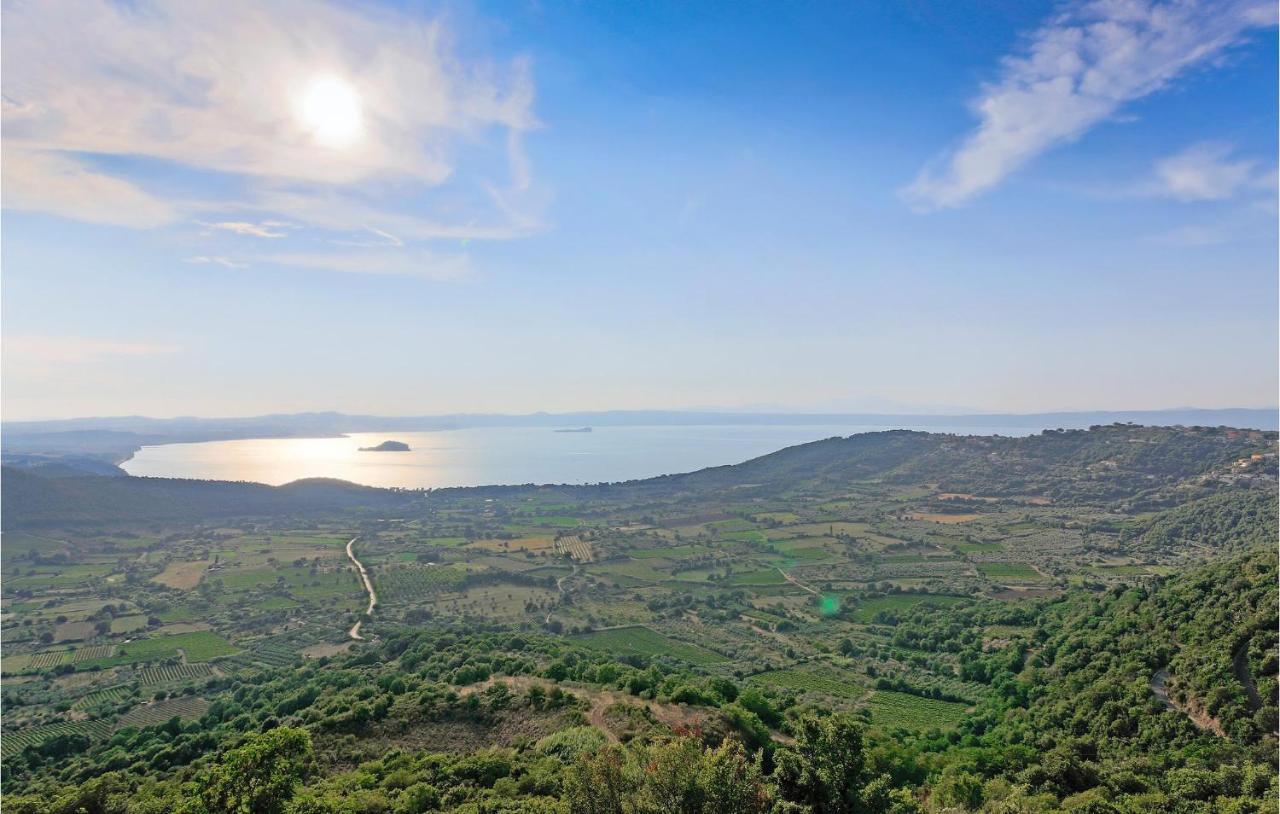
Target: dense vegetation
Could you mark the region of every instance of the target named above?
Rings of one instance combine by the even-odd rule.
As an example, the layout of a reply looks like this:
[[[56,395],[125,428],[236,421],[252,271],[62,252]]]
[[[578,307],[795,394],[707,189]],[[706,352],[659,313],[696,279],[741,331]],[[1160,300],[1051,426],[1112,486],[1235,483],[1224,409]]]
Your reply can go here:
[[[73,522],[5,534],[3,804],[16,812],[583,812],[1147,812],[1274,811],[1277,709],[1275,437],[1236,430],[1114,427],[1021,440],[885,433],[806,445],[733,468],[609,487],[443,490],[425,495],[307,484],[230,514],[231,484],[171,507],[147,507],[174,482],[99,490],[99,478],[39,478],[4,491],[22,519],[51,518],[71,495],[88,499]],[[373,616],[344,547],[351,538],[381,597]],[[312,488],[343,495],[320,512],[295,498]],[[135,508],[151,521],[117,521]],[[95,516],[95,500],[122,500]],[[170,520],[185,509],[207,519]],[[364,641],[346,633],[360,619]]]

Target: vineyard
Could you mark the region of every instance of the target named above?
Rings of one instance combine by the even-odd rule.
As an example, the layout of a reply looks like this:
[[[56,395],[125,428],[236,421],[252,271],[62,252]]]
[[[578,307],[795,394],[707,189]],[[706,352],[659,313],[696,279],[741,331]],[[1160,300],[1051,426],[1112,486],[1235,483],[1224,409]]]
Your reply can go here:
[[[116,646],[111,644],[103,644],[84,647],[76,651],[73,660],[77,664],[88,661],[111,657],[116,651]]]
[[[429,596],[456,590],[461,587],[467,575],[459,569],[446,566],[430,566],[411,564],[385,568],[374,575],[375,587],[380,601],[386,603],[410,602]]]
[[[942,701],[894,691],[876,690],[867,703],[874,724],[888,728],[900,728],[910,730],[927,730],[933,728],[945,729],[953,726],[963,719],[967,706],[962,703]]]
[[[167,722],[175,716],[187,720],[199,718],[208,710],[209,702],[201,698],[190,696],[186,696],[143,705],[135,708],[119,718],[116,724],[117,728],[150,726]]]
[[[251,659],[255,662],[274,667],[287,666],[297,661],[299,657],[296,651],[284,644],[267,644],[253,648],[250,652]]]
[[[248,644],[248,652],[242,660],[246,664],[261,664],[274,667],[288,666],[297,662],[300,658],[299,651],[315,643],[317,631],[315,627],[303,627],[274,635],[262,638]]]
[[[89,693],[76,701],[71,705],[71,709],[84,710],[105,703],[113,704],[123,700],[135,691],[133,687],[126,685],[118,685]]]
[[[39,744],[53,737],[71,735],[83,735],[95,739],[107,736],[114,727],[110,721],[98,720],[79,722],[62,722],[15,732],[6,732],[0,740],[0,757],[7,758],[22,751],[27,746]]]
[[[74,657],[74,651],[60,650],[62,651],[49,651],[39,652],[32,655],[28,663],[31,669],[45,669],[70,663]]]
[[[213,674],[212,668],[207,663],[199,663],[195,664],[187,664],[169,665],[142,669],[138,672],[137,677],[140,684],[146,686],[174,682],[183,680],[207,677]]]
[[[866,691],[865,687],[844,677],[834,670],[826,669],[805,670],[797,669],[788,669],[764,672],[753,676],[750,680],[755,683],[802,692],[813,692],[840,698],[851,699],[861,697]]]
[[[583,540],[576,534],[555,539],[555,552],[560,555],[568,555],[578,562],[593,562],[595,558],[594,551],[590,543]]]

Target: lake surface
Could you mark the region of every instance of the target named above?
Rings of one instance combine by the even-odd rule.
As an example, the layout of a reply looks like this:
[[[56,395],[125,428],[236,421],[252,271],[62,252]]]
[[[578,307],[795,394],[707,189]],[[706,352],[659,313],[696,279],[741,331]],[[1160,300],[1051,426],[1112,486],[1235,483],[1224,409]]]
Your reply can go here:
[[[537,483],[577,484],[619,481],[692,471],[711,466],[738,463],[791,445],[837,436],[895,428],[891,427],[801,425],[775,426],[629,426],[596,428],[590,433],[559,432],[535,427],[483,428],[421,432],[398,431],[350,434],[339,438],[254,439],[147,446],[122,466],[130,475],[260,482],[275,485],[312,477],[336,478],[370,486],[415,488]],[[1037,430],[1026,428],[934,427],[928,431],[981,435],[1027,435]],[[410,452],[361,452],[358,448],[374,446],[388,439],[406,442]]]

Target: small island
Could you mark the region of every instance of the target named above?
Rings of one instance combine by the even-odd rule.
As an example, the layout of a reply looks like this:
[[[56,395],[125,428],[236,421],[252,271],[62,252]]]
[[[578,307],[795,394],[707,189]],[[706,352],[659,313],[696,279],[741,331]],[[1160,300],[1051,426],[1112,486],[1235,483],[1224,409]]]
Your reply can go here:
[[[588,426],[587,427],[575,428],[569,428],[557,429],[553,432],[562,433],[588,433],[592,432],[592,428]]]
[[[406,443],[392,440],[388,440],[372,447],[361,447],[358,451],[393,452],[405,452],[410,451],[410,447]]]

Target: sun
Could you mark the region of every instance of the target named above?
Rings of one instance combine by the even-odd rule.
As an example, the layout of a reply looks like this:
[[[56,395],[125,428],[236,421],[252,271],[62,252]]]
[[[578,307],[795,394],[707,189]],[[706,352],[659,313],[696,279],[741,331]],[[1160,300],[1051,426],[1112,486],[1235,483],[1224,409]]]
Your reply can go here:
[[[336,76],[327,75],[314,78],[306,87],[298,100],[297,113],[300,122],[320,145],[333,149],[342,149],[354,145],[363,135],[363,113],[360,95],[350,83]]]

